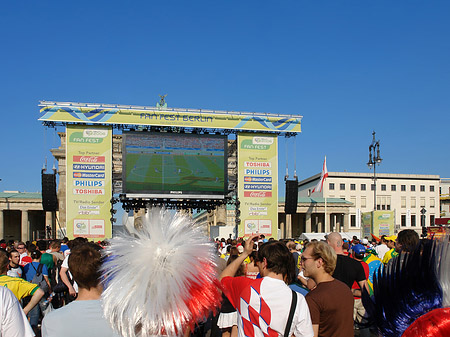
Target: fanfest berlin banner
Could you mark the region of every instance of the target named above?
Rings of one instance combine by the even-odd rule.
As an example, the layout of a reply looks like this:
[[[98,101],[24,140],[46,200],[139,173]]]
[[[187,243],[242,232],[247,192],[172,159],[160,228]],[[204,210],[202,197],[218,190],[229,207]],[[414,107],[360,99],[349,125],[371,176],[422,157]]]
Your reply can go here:
[[[112,129],[107,127],[92,127],[76,125],[67,125],[66,130],[66,220],[67,236],[71,239],[75,237],[85,237],[97,240],[101,240],[112,237],[112,226],[110,220],[110,214],[112,189],[111,185],[112,177]]]
[[[198,110],[175,109],[169,110],[161,110],[157,108],[148,108],[141,110],[137,109],[111,108],[99,108],[68,106],[49,105],[44,107],[39,111],[44,114],[38,120],[43,121],[64,122],[97,124],[109,124],[113,125],[122,124],[181,127],[209,128],[243,130],[248,130],[282,132],[301,132],[301,116],[293,117],[287,115],[267,116],[265,114],[251,113],[242,113],[222,111]]]
[[[277,139],[277,135],[240,133],[237,138],[238,146],[238,197],[240,202],[241,220],[238,237],[249,236],[254,233],[264,234],[266,238],[271,237],[278,239],[278,166]]]

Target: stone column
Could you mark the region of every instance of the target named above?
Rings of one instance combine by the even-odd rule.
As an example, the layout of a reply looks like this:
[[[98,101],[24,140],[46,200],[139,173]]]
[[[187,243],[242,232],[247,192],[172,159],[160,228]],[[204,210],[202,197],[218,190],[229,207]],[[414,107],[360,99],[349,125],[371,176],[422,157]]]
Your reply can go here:
[[[332,232],[331,231],[330,227],[331,229],[330,218],[329,213],[325,213],[327,214],[324,214],[325,232],[326,233]],[[327,218],[329,219],[326,219]]]
[[[21,210],[21,240],[24,242],[28,241],[30,239],[29,232],[28,212],[27,210]]]
[[[349,215],[347,212],[345,215],[344,213],[343,226],[343,230],[344,232],[348,232],[349,230]]]
[[[291,238],[292,236],[292,215],[290,214],[286,214],[286,233],[285,238]]]
[[[280,222],[280,230],[281,238],[285,238],[286,237],[285,232],[286,234],[286,229],[285,222]]]
[[[0,210],[0,238],[4,238],[4,225],[3,214],[3,210]]]
[[[48,211],[46,211],[45,214],[45,238],[47,238],[47,226],[51,226],[49,227],[52,228],[52,236],[54,236],[54,231],[52,217],[52,212]]]
[[[307,233],[311,233],[311,225],[312,221],[311,216],[312,218],[312,213],[307,212],[305,215],[306,221],[305,232]]]

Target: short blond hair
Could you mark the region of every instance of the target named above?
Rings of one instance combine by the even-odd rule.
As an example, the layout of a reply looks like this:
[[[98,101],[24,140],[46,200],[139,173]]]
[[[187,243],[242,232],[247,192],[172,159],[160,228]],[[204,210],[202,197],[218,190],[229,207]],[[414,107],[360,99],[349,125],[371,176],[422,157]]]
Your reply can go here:
[[[320,241],[316,241],[308,244],[306,248],[312,248],[311,256],[315,259],[321,258],[324,263],[324,269],[326,273],[332,275],[336,267],[337,258],[337,254],[331,246],[324,242]]]

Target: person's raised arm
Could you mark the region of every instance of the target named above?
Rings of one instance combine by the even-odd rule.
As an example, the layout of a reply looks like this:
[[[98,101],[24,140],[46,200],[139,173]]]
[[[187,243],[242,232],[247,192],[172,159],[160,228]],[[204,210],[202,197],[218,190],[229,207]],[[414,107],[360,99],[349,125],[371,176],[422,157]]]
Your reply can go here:
[[[229,264],[223,271],[220,276],[220,280],[225,277],[229,276],[233,277],[236,273],[240,266],[247,257],[252,253],[253,249],[253,243],[254,245],[253,239],[258,238],[260,234],[255,234],[251,236],[245,241],[244,250],[244,252],[236,259]]]

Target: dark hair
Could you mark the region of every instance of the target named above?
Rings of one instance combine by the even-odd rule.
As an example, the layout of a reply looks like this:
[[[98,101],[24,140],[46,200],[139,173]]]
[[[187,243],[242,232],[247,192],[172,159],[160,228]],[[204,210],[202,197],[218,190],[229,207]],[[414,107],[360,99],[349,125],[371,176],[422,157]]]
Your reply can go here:
[[[39,250],[35,250],[33,251],[32,251],[30,256],[31,256],[32,259],[40,259],[40,258],[42,254]]]
[[[20,253],[14,248],[12,249],[8,252],[8,257],[11,257],[11,254],[14,253],[18,253],[20,256]]]
[[[296,277],[295,272],[295,262],[292,254],[286,246],[286,245],[281,242],[277,241],[269,241],[261,245],[258,251],[258,255],[257,260],[262,262],[265,258],[267,262],[267,268],[274,273],[283,275],[286,283],[290,284],[294,281]]]
[[[61,241],[56,239],[54,240],[50,243],[50,248],[54,249],[56,248],[60,248],[61,246]]]
[[[401,231],[400,231],[397,236],[397,241],[401,246],[401,251],[404,252],[413,252],[418,245],[419,243],[419,237],[416,231],[410,229],[406,229]]]
[[[8,255],[5,249],[0,249],[0,274],[3,274],[1,273],[6,272],[9,264],[9,260]]]
[[[234,276],[236,277],[241,276],[245,276],[244,267],[244,266],[245,265],[241,264],[238,269]],[[232,254],[234,255],[230,255],[227,261],[227,266],[232,262],[238,258],[240,256],[238,255]]]
[[[101,274],[100,269],[102,262],[101,247],[93,243],[85,243],[74,247],[71,251],[68,261],[70,271],[72,274],[74,279],[81,288],[88,289],[97,287],[100,281]]]
[[[39,240],[38,242],[37,240],[37,246],[40,251],[46,250],[48,248],[47,243],[47,242],[43,240]]]

